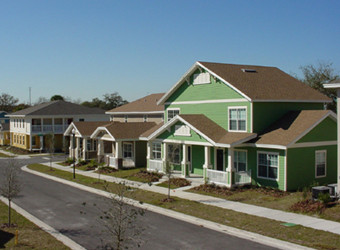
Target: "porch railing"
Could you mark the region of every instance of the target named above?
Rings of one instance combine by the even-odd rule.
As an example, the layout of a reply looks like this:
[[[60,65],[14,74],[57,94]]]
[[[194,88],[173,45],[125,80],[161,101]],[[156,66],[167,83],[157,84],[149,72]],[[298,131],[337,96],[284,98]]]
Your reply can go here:
[[[239,185],[246,184],[251,184],[251,170],[247,170],[249,171],[235,172],[235,184]]]
[[[42,130],[42,126],[40,125],[32,125],[32,131],[35,132],[41,132]]]
[[[62,133],[67,129],[68,125],[32,125],[32,132],[51,132]]]
[[[108,165],[111,167],[117,168],[116,163],[116,158],[112,156],[107,156],[108,161]]]
[[[163,161],[161,160],[154,160],[150,159],[149,162],[149,166],[148,170],[160,172],[163,172]]]
[[[227,172],[215,170],[209,169],[207,169],[207,177],[209,182],[212,182],[218,184],[227,185],[229,184],[228,177],[229,173]]]

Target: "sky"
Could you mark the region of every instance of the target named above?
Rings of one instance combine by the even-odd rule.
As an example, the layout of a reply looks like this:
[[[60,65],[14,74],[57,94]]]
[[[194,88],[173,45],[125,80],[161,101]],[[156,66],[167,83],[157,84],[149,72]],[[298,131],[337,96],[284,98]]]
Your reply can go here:
[[[96,97],[102,98],[104,94],[117,92],[125,99],[132,101],[148,94],[168,91],[196,61],[203,61],[238,64],[274,66],[288,73],[301,76],[300,67],[309,64],[317,65],[319,62],[332,63],[336,73],[340,74],[340,1],[288,0],[209,1],[175,0],[170,1],[156,0],[133,1],[95,0],[2,0],[0,6],[0,93],[6,93],[18,98],[23,103],[29,103],[29,87],[31,87],[31,101],[35,101],[40,97],[49,98],[57,94],[79,101],[89,101]]]

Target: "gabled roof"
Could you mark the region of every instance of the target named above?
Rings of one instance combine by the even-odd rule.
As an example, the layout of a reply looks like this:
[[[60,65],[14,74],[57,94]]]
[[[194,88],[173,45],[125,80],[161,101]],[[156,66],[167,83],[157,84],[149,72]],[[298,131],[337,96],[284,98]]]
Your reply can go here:
[[[155,94],[151,94],[149,95],[132,102],[126,104],[108,111],[105,113],[110,114],[117,114],[136,113],[134,114],[143,113],[163,113],[164,111],[164,105],[157,105],[157,103],[161,98],[164,94],[165,93],[159,93]]]
[[[92,138],[96,137],[101,131],[103,131],[107,133],[115,140],[120,140],[129,139],[133,140],[137,139],[146,131],[157,125],[155,122],[129,122],[125,123],[119,122],[112,122],[110,123],[97,128],[92,134],[91,137]]]
[[[304,110],[302,111],[293,111],[289,112],[262,132],[258,137],[250,142],[256,144],[279,145],[287,147],[293,144],[300,139],[315,127],[326,118],[330,117],[334,120],[336,120],[336,116],[332,111],[326,110]]]
[[[229,132],[211,120],[203,114],[191,114],[183,115],[177,115],[177,116],[154,132],[148,137],[149,140],[155,138],[169,128],[179,121],[190,127],[194,131],[215,146],[221,146],[228,147],[235,146],[256,137],[256,133],[249,133]]]
[[[250,101],[279,101],[294,102],[331,102],[331,99],[303,83],[286,73],[275,67],[271,67],[250,65],[243,65],[203,62],[196,62],[184,76],[166,93],[158,103],[162,104],[177,90],[179,86],[185,82],[188,76],[195,72],[198,68],[202,68],[220,80]]]
[[[111,122],[107,121],[85,121],[83,122],[72,122],[69,126],[64,133],[65,136],[70,135],[71,135],[72,131],[72,130],[74,127],[81,137],[90,137],[93,132],[99,127],[107,124]]]
[[[93,114],[91,115],[105,114],[105,110],[104,110],[97,108],[91,108],[84,106],[64,101],[60,100],[56,100],[58,101],[53,101],[41,104],[24,109],[10,114],[9,117],[18,116],[26,116],[31,115],[29,116],[37,115],[41,116],[47,115],[51,116],[56,115],[80,115]]]

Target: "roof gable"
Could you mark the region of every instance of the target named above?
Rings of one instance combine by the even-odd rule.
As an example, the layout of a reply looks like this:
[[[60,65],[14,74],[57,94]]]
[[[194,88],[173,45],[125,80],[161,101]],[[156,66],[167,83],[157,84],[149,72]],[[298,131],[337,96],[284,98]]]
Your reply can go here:
[[[281,101],[292,102],[296,101],[315,102],[331,102],[331,100],[326,96],[315,90],[275,67],[270,67],[250,65],[222,64],[223,63],[196,62],[184,76],[166,93],[158,103],[163,104],[183,83],[187,81],[188,77],[200,67],[210,73],[212,76],[217,78],[248,100],[255,101]]]

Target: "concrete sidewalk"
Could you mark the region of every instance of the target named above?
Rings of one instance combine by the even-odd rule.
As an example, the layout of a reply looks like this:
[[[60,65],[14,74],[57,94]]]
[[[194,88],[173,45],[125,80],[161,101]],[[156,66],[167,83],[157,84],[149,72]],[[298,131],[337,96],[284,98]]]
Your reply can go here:
[[[340,223],[299,214],[282,211],[238,202],[230,201],[224,199],[203,195],[187,192],[182,189],[171,190],[171,195],[177,197],[189,200],[196,201],[201,203],[235,211],[247,214],[261,217],[283,222],[292,223],[315,229],[326,231],[340,235]],[[150,185],[146,183],[142,183],[100,174],[100,179],[105,181],[118,183],[123,181],[127,185],[141,189],[167,195],[168,189],[154,185]],[[76,170],[76,174],[78,174],[94,178],[99,178],[98,174],[91,171],[86,171]],[[70,167],[65,167],[55,163],[51,167],[70,172],[74,170]]]

